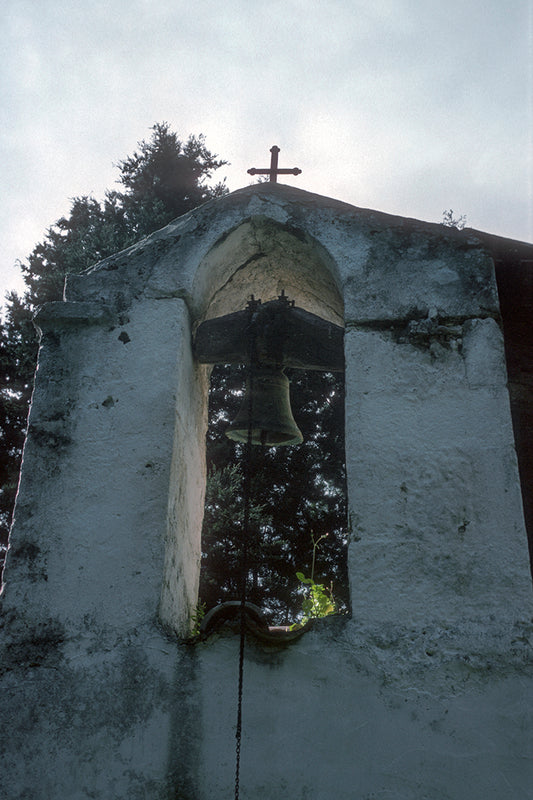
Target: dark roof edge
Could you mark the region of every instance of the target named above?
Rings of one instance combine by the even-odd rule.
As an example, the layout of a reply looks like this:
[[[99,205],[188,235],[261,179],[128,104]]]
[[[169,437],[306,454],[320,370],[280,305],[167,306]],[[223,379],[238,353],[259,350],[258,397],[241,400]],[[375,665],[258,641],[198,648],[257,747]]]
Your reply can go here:
[[[507,258],[511,257],[533,259],[533,244],[497,235],[471,228],[458,229],[441,223],[400,216],[381,211],[356,206],[347,202],[310,192],[300,188],[283,184],[267,183],[254,184],[238,189],[225,196],[227,198],[240,195],[263,194],[281,195],[292,201],[338,209],[340,212],[361,216],[380,225],[386,225],[408,229],[415,229],[429,233],[447,235],[458,240],[465,239],[476,239],[487,248],[495,259]]]
[[[518,259],[533,260],[533,243],[529,243],[480,231],[469,229],[475,236],[479,238],[486,247],[490,250],[492,257],[496,260],[508,260],[509,258]]]

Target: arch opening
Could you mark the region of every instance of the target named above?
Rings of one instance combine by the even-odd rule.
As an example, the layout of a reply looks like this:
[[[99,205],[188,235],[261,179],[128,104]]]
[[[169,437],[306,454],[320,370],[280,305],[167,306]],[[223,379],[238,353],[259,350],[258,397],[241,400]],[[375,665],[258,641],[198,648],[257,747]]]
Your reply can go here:
[[[288,625],[301,620],[309,586],[298,579],[297,572],[323,586],[325,594],[335,599],[331,606],[343,611],[349,606],[346,560],[346,493],[344,443],[344,373],[288,368],[294,414],[302,428],[304,443],[290,447],[253,447],[251,513],[248,548],[247,595],[251,602],[263,609],[272,625]],[[327,252],[307,234],[264,218],[253,218],[232,231],[208,257],[209,274],[218,273],[219,286],[212,290],[203,318],[210,319],[243,309],[251,294],[266,304],[284,294],[298,306],[325,320],[343,325],[342,302],[334,276],[335,268]],[[244,370],[219,362],[211,372],[210,407],[207,441],[207,492],[202,535],[202,560],[199,596],[206,609],[239,596],[243,482],[243,446],[229,440],[224,433],[242,403]]]
[[[244,308],[252,293],[264,303],[276,299],[282,292],[295,301],[295,305],[337,325],[344,325],[343,305],[337,267],[326,249],[306,232],[258,215],[243,222],[219,240],[203,260],[198,269],[193,285],[195,325],[204,320],[225,315]]]
[[[252,447],[251,510],[248,537],[247,599],[264,611],[270,624],[288,626],[303,619],[310,586],[299,579],[298,573],[324,587],[323,595],[333,601],[330,611],[346,612],[349,607],[347,567],[347,520],[344,442],[344,373],[324,373],[315,371],[287,370],[291,381],[291,401],[296,422],[303,435],[303,444],[284,447]],[[243,463],[245,446],[229,440],[223,433],[240,405],[243,391],[244,369],[226,365],[216,365],[211,376],[210,407],[206,452],[207,470],[207,490],[202,536],[202,559],[199,596],[207,611],[217,604],[238,598],[241,578],[240,550],[244,480]]]
[[[344,372],[323,372],[289,369],[294,416],[304,435],[304,443],[296,447],[259,448],[254,455],[253,527],[249,579],[249,598],[267,611],[273,624],[296,622],[308,588],[297,579],[296,571],[310,578],[313,562],[315,582],[331,587],[341,610],[349,606],[346,558],[346,490],[344,444]],[[206,607],[236,597],[237,553],[235,542],[239,530],[242,495],[241,445],[226,438],[223,431],[242,399],[244,368],[228,367],[223,359],[212,368],[196,363],[191,349],[181,360],[182,384],[188,387],[187,398],[178,397],[177,420],[170,497],[161,615],[163,621],[181,635],[188,635],[198,602]],[[261,216],[246,220],[222,237],[199,264],[193,284],[192,336],[202,322],[243,310],[252,294],[266,303],[284,293],[296,306],[333,324],[343,326],[343,306],[336,265],[323,246],[306,232]],[[210,409],[209,429],[207,425],[208,397]],[[191,508],[191,490],[194,496],[194,512]],[[206,482],[207,500],[203,513]]]

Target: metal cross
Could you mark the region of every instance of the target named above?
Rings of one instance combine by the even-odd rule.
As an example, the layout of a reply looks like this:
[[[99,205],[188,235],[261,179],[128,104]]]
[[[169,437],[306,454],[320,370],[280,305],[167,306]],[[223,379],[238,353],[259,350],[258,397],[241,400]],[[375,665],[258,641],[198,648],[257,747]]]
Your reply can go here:
[[[281,149],[275,145],[270,149],[271,155],[271,161],[270,168],[261,169],[255,168],[251,168],[246,171],[251,175],[262,174],[269,174],[269,182],[277,182],[277,174],[291,174],[296,175],[301,174],[302,170],[297,168],[282,169],[278,168],[278,155]]]

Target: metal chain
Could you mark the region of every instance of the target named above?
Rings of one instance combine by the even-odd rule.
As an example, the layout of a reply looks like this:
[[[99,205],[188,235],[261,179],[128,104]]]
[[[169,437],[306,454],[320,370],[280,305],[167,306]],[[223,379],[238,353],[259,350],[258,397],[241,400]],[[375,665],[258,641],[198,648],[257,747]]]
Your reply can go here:
[[[252,469],[252,441],[253,419],[253,385],[255,369],[255,338],[254,311],[258,304],[252,296],[252,300],[249,304],[250,313],[249,334],[249,342],[250,346],[248,372],[248,429],[244,455],[243,520],[241,546],[241,589],[240,622],[240,640],[238,678],[238,691],[236,737],[235,799],[239,800],[240,786],[240,765],[242,734],[242,710],[243,688],[244,658],[246,623],[246,590],[248,566],[248,549]]]

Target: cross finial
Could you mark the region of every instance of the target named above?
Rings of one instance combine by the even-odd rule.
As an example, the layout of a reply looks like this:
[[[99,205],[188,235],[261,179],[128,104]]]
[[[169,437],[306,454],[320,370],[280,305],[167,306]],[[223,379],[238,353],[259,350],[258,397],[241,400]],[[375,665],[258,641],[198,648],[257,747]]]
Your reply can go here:
[[[275,145],[270,149],[271,155],[271,161],[270,168],[261,169],[255,168],[251,168],[246,171],[251,175],[262,174],[269,174],[269,182],[277,182],[277,174],[291,174],[296,175],[301,174],[302,170],[296,167],[287,169],[282,169],[278,168],[278,155],[281,149]]]

